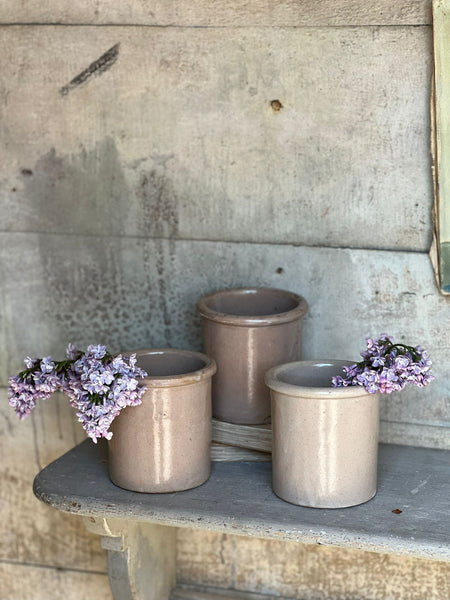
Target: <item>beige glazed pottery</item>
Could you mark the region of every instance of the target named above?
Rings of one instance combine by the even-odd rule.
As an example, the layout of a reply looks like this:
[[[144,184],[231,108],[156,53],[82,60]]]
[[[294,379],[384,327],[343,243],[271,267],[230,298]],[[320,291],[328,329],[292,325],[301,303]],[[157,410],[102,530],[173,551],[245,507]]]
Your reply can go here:
[[[308,309],[307,302],[300,296],[292,292],[269,288],[241,288],[219,291],[201,298],[196,306],[203,319],[203,349],[205,353],[214,358],[217,364],[217,372],[213,379],[212,395],[213,401],[213,414],[217,419],[238,424],[261,424],[270,421],[270,394],[264,383],[264,374],[272,366],[301,358],[301,338],[302,318]]]
[[[369,500],[376,494],[377,482],[378,435],[379,421],[379,394],[370,394],[361,386],[333,388],[330,379],[336,375],[343,375],[343,365],[351,365],[353,361],[321,360],[317,361],[303,361],[280,365],[269,370],[264,379],[271,390],[273,442],[272,452],[273,478],[273,490],[280,498],[297,505],[320,508],[339,508],[357,505]]]
[[[140,406],[124,408],[112,424],[113,437],[109,442],[109,468],[111,481],[120,487],[139,492],[172,492],[186,490],[200,485],[206,481],[210,474],[211,415],[211,380],[216,368],[214,360],[200,353],[174,349],[147,349],[136,351],[137,365],[149,374],[143,381],[147,388]]]

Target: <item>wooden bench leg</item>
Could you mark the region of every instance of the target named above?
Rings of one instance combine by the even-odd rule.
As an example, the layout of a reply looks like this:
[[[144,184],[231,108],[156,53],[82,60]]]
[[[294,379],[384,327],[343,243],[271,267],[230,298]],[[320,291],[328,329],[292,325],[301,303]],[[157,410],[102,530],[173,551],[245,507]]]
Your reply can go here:
[[[176,528],[160,525],[133,521],[88,517],[84,517],[83,521],[87,529],[91,532],[101,536],[101,544],[108,552],[108,573],[114,600],[168,600],[176,582]]]

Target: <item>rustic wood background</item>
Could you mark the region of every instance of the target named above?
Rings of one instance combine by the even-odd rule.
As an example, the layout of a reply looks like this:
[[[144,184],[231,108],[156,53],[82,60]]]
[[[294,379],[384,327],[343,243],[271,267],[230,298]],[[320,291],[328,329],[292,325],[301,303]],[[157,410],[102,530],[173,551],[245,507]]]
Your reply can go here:
[[[34,499],[30,486],[36,472],[84,437],[64,399],[53,399],[20,424],[6,402],[7,377],[20,369],[25,354],[61,356],[67,343],[106,343],[114,350],[169,345],[200,349],[200,322],[194,307],[199,295],[226,286],[266,285],[286,288],[304,295],[311,307],[304,324],[304,358],[357,358],[365,337],[386,331],[431,350],[437,379],[426,391],[409,390],[382,401],[382,440],[450,449],[449,300],[438,293],[428,254],[432,236],[432,191],[429,108],[432,64],[431,1],[423,0],[278,1],[183,2],[179,0],[3,1],[0,6],[0,281],[1,483],[0,600],[35,600],[50,598],[110,600],[104,552],[76,518],[53,511]],[[329,548],[300,546],[196,532],[179,531],[179,579],[308,599],[448,600],[450,566],[446,564]]]

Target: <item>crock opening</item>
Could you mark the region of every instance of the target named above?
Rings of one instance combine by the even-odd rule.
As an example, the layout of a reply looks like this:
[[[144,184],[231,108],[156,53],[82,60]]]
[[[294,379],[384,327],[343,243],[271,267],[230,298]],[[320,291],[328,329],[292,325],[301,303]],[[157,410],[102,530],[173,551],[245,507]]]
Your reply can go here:
[[[235,290],[225,291],[208,298],[207,303],[207,307],[213,311],[224,314],[238,316],[261,316],[285,313],[298,307],[299,303],[295,298],[282,292],[274,290],[248,289],[250,290]]]
[[[148,373],[149,377],[159,377],[174,376],[186,374],[201,370],[206,366],[206,362],[202,358],[181,354],[177,354],[173,352],[168,353],[161,351],[142,355],[137,355],[137,365],[142,369]]]
[[[311,365],[303,365],[299,367],[298,365],[293,365],[278,373],[277,379],[281,382],[301,387],[318,388],[323,388],[332,387],[332,377],[344,374],[342,365],[338,365],[324,362]]]

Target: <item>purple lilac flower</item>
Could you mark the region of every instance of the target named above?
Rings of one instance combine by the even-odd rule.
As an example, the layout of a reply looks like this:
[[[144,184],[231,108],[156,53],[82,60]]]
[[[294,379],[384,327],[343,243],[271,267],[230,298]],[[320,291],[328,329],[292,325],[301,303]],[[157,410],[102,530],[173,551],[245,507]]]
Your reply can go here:
[[[32,409],[35,407],[37,399],[45,397],[43,394],[35,391],[34,386],[27,381],[22,380],[21,376],[13,376],[9,378],[9,403],[14,409],[19,418],[22,419],[29,415]]]
[[[139,405],[146,388],[139,386],[138,379],[144,378],[147,374],[136,366],[136,355],[125,358],[120,355],[112,357],[107,354],[104,346],[89,346],[86,353],[76,360],[73,364],[64,383],[63,390],[69,397],[72,405],[77,411],[77,416],[91,439],[96,442],[99,437],[111,438],[112,434],[109,430],[111,423],[123,407]]]
[[[51,356],[50,356],[43,358],[40,362],[40,368],[43,373],[50,373],[55,370],[55,365]]]
[[[435,378],[431,371],[431,361],[427,352],[419,346],[413,347],[399,343],[395,344],[391,336],[384,334],[377,341],[367,337],[367,349],[360,354],[364,360],[344,368],[345,375],[332,377],[332,386],[341,387],[359,385],[364,387],[369,393],[389,393],[402,390],[408,382],[420,387],[424,387]]]
[[[136,365],[136,354],[125,357],[121,355],[114,357],[109,354],[103,345],[89,345],[85,353],[78,350],[73,344],[69,344],[66,351],[67,360],[56,362],[50,357],[39,359],[26,358],[25,363],[27,368],[18,375],[9,379],[9,403],[21,419],[29,415],[38,400],[49,398],[53,392],[59,390],[68,396],[70,405],[77,411],[77,416],[88,435],[95,443],[100,436],[111,440],[112,433],[109,429],[112,422],[124,407],[139,405],[146,390],[145,386],[139,385],[139,381],[148,375]]]
[[[34,367],[39,361],[39,359],[33,359],[29,357],[26,357],[24,361],[27,368],[28,369],[30,369]]]
[[[61,384],[58,376],[54,372],[47,373],[37,370],[31,376],[35,390],[50,395],[59,389]]]
[[[100,345],[95,346],[93,345],[89,345],[86,352],[87,357],[92,357],[96,359],[101,359],[105,356],[106,352],[106,346]]]
[[[78,351],[75,345],[71,343],[69,343],[67,348],[66,353],[67,358],[72,360],[76,358]]]

